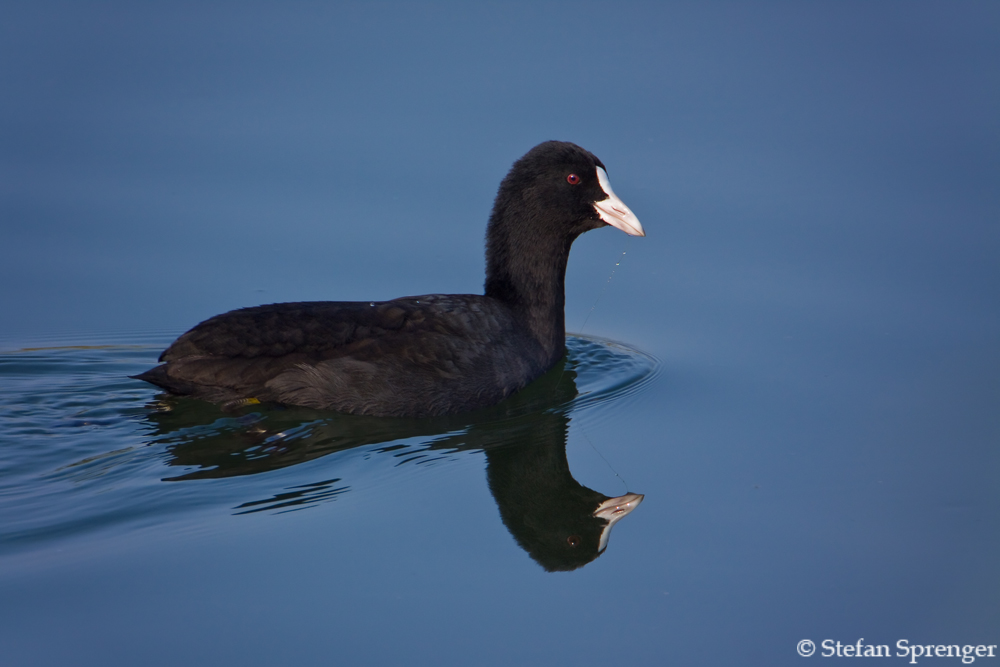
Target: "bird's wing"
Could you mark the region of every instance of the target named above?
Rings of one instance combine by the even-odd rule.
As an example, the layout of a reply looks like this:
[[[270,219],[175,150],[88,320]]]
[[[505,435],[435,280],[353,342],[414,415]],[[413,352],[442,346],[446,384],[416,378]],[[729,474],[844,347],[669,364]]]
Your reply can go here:
[[[274,304],[234,310],[208,319],[181,336],[160,357],[161,362],[172,362],[191,357],[210,357],[234,359],[293,357],[303,360],[318,361],[343,354],[348,349],[363,349],[371,345],[382,348],[394,338],[409,339],[414,336],[439,334],[461,336],[471,341],[479,337],[489,322],[504,318],[483,297],[474,295],[431,295],[402,298],[383,302],[307,302]]]

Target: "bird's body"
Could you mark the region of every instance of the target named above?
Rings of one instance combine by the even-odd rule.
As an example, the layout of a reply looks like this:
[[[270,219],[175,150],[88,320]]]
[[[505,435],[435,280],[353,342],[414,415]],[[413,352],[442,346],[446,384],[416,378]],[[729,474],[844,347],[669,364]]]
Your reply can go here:
[[[542,374],[553,362],[554,351],[543,349],[515,320],[507,309],[488,297],[473,295],[429,295],[382,302],[313,302],[276,304],[242,309],[211,318],[179,338],[160,358],[166,363],[141,377],[174,392],[221,402],[250,398],[358,414],[418,417],[452,413],[494,404]]]
[[[175,393],[222,403],[253,399],[366,415],[420,417],[459,412],[495,404],[543,374],[563,356],[565,349],[564,306],[565,273],[571,242],[582,232],[610,223],[635,236],[644,234],[638,221],[611,191],[601,162],[585,150],[565,142],[545,142],[518,161],[501,184],[487,231],[487,273],[485,295],[424,295],[379,302],[310,302],[274,304],[234,310],[206,320],[180,337],[159,358],[164,363],[137,377]]]

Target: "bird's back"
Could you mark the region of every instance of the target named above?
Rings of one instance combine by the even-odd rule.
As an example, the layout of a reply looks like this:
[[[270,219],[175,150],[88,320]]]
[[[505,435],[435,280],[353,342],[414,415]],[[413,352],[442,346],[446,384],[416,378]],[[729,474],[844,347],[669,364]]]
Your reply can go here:
[[[427,416],[462,411],[493,404],[535,379],[551,365],[536,342],[520,328],[506,305],[480,295],[427,295],[377,302],[308,302],[275,304],[235,310],[209,319],[184,334],[159,357],[163,364],[137,377],[174,392],[220,402],[251,398],[359,414],[386,416]]]

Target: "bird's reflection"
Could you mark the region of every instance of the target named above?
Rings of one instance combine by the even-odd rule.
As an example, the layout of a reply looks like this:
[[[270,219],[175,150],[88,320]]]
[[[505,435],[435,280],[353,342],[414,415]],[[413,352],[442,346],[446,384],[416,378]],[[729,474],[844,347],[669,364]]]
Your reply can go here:
[[[611,526],[638,505],[644,496],[632,493],[613,499],[578,483],[570,473],[566,453],[569,417],[577,391],[572,362],[562,363],[525,390],[499,405],[473,413],[428,419],[382,419],[267,406],[244,408],[243,414],[223,413],[216,406],[189,399],[162,397],[147,417],[155,429],[154,440],[166,444],[170,465],[189,469],[165,480],[174,481],[252,475],[309,461],[337,451],[382,443],[387,445],[374,451],[389,454],[408,447],[398,441],[415,437],[424,441],[419,456],[466,450],[485,451],[488,483],[504,524],[517,542],[538,563],[548,571],[576,569],[597,558],[605,550]],[[289,508],[330,498],[349,490],[339,477],[290,488],[270,498],[246,501],[237,508],[241,513]]]

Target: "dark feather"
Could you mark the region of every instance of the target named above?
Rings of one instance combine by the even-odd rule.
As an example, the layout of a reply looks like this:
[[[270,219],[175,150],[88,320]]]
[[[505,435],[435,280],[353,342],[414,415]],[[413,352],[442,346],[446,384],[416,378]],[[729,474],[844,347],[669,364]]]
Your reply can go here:
[[[459,412],[495,404],[550,369],[564,354],[564,277],[570,246],[579,233],[604,225],[592,204],[607,197],[598,183],[596,157],[571,143],[546,142],[517,162],[500,186],[487,232],[487,274],[485,295],[424,295],[379,302],[308,302],[273,304],[236,310],[210,318],[181,336],[159,357],[162,364],[136,377],[170,391],[222,403],[249,398],[359,414],[418,417]],[[579,173],[583,181],[577,185],[567,184],[567,173]]]

